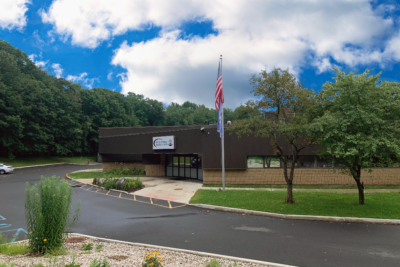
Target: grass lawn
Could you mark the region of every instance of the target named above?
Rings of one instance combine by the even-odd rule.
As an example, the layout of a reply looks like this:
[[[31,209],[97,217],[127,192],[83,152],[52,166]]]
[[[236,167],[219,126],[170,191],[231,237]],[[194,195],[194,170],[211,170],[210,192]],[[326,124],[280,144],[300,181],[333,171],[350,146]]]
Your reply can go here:
[[[356,185],[352,186],[302,186],[293,186],[293,188],[298,189],[357,189]],[[288,188],[285,186],[265,185],[226,185],[227,188],[284,188]],[[365,186],[365,189],[400,189],[400,186]],[[204,185],[201,187],[221,187],[222,189],[222,184],[220,185]]]
[[[19,157],[13,160],[11,160],[6,157],[0,157],[0,163],[8,164],[13,166],[14,167],[22,167],[27,166],[42,165],[47,164],[62,163],[85,164],[87,164],[87,161],[92,161],[92,162],[97,160],[97,156],[88,156],[84,157]]]
[[[229,191],[198,190],[189,202],[192,204],[205,204],[229,207],[285,214],[310,215],[353,217],[393,219],[400,219],[400,193],[371,193],[365,194],[365,205],[358,205],[358,194],[348,193],[331,193],[309,192],[294,192],[295,204],[288,204],[284,202],[287,192],[277,191]]]
[[[103,177],[103,173],[101,172],[80,172],[76,173],[72,173],[68,174],[69,177],[75,179],[88,179],[92,178]],[[115,175],[110,175],[115,178],[122,177],[143,177],[146,175],[119,175],[121,176]]]

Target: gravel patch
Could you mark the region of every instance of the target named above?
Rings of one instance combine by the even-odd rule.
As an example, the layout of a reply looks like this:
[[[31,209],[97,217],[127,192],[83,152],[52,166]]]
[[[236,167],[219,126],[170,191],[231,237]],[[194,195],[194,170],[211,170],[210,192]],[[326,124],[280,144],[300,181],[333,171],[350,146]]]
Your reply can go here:
[[[89,266],[93,259],[101,259],[106,258],[110,266],[114,267],[142,266],[143,259],[146,253],[156,251],[153,249],[133,245],[110,242],[104,242],[100,241],[95,238],[87,238],[84,242],[78,243],[65,243],[65,247],[68,253],[67,255],[58,256],[58,263],[64,263],[57,266],[61,267],[72,262],[72,254],[76,254],[75,264],[79,264],[83,267]],[[199,266],[204,267],[206,263],[212,260],[212,257],[206,257],[188,253],[178,252],[160,248],[157,250],[160,254],[163,260],[163,266],[173,267],[177,266],[182,267],[195,267]],[[46,266],[49,266],[49,258],[34,256],[27,254],[23,255],[9,256],[0,254],[0,263],[5,263],[9,260],[17,267],[23,266],[32,267],[33,265],[41,263]],[[250,267],[261,266],[266,266],[266,265],[216,258],[216,259],[223,267],[234,266]],[[83,254],[82,244],[91,243],[94,245],[90,254]],[[103,251],[95,252],[96,245],[103,245]],[[74,237],[76,235],[70,235],[70,237]],[[27,243],[26,239],[25,241],[20,241]]]

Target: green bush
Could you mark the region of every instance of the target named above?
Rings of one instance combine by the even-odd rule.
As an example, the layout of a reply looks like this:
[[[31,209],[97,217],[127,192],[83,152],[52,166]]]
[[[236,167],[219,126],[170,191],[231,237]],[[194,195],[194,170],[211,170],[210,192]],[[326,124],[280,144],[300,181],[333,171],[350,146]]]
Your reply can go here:
[[[70,217],[72,208],[71,204],[73,192],[72,188],[67,181],[58,177],[54,176],[50,178],[45,178],[42,176],[39,185],[30,186],[27,181],[26,189],[25,211],[29,236],[29,246],[33,253],[44,253],[54,251],[61,248],[67,236],[65,233],[70,231],[71,227],[76,223],[79,217],[80,209],[80,203],[79,203],[71,222]]]
[[[93,184],[95,184],[101,187],[104,187],[105,190],[114,189],[129,191],[129,190],[142,187],[143,183],[142,182],[139,178],[135,179],[124,179],[124,180],[116,178],[99,179],[95,178],[93,182]]]
[[[104,178],[117,177],[129,176],[136,175],[144,175],[146,174],[145,170],[135,168],[132,170],[131,170],[128,168],[124,169],[114,169],[104,172],[103,173]]]

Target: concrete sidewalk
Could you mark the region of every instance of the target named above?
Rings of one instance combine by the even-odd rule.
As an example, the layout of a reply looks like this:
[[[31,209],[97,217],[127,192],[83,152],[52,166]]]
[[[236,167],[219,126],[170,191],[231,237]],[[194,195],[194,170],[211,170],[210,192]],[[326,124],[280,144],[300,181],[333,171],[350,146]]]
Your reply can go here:
[[[314,192],[333,193],[358,193],[358,189],[295,189],[294,187],[293,191],[302,192]],[[288,189],[284,188],[227,188],[226,186],[225,190],[240,190],[261,191],[285,191]],[[371,193],[390,192],[396,192],[400,193],[400,189],[364,189],[364,193]],[[222,190],[222,187],[201,187],[200,189],[217,191]]]
[[[177,202],[181,203],[188,204],[190,200],[197,190],[202,187],[202,181],[179,180],[169,177],[140,177],[145,187],[143,189],[130,193],[130,194],[147,197]],[[92,184],[93,178],[89,179],[76,179],[74,180],[86,184]]]

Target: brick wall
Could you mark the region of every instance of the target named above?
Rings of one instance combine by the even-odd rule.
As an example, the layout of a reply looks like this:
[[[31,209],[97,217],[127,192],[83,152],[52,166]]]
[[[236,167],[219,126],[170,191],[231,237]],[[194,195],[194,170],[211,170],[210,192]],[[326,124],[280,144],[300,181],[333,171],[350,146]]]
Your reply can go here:
[[[113,169],[127,169],[125,168],[133,169],[135,168],[145,170],[145,165],[140,162],[118,162],[117,164],[114,162],[103,162],[103,171],[107,171]]]
[[[267,169],[228,170],[225,171],[225,180],[226,184],[247,185],[286,185],[283,173],[283,169]],[[297,185],[348,185],[355,186],[355,181],[350,175],[343,174],[338,170],[323,168],[303,169],[295,169],[294,184]],[[368,173],[367,171],[362,171],[361,180],[366,185],[400,185],[400,168],[374,168],[372,173]],[[221,184],[221,170],[203,169],[204,184]]]
[[[165,175],[165,155],[161,155],[161,160],[160,164],[147,164],[145,165],[146,171],[146,176],[155,177],[164,177]]]

